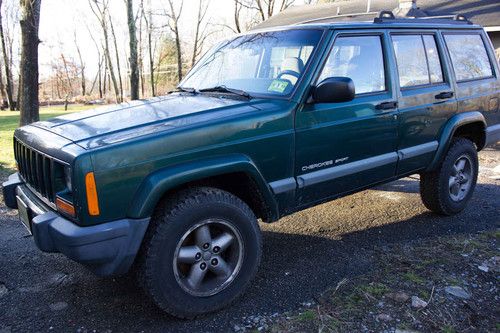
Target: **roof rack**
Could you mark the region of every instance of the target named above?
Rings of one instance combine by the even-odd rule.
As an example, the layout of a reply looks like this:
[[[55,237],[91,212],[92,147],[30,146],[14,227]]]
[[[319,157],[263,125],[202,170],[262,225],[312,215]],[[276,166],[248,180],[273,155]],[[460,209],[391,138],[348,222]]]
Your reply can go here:
[[[343,14],[331,15],[329,16],[316,18],[295,23],[295,25],[299,25],[313,23],[331,19],[342,18],[354,17],[363,16],[373,16],[379,14],[378,12],[362,12],[360,13],[353,13]]]
[[[380,11],[378,17],[374,17],[374,23],[403,23],[414,22],[418,20],[424,20],[428,23],[442,23],[465,24],[474,24],[469,20],[465,16],[460,14],[452,15],[431,16],[417,17],[396,17],[392,11],[384,10]]]

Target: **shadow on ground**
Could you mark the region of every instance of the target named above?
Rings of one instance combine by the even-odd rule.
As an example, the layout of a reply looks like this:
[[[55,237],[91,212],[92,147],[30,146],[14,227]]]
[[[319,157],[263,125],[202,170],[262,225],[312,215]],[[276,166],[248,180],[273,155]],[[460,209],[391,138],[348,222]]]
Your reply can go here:
[[[55,255],[37,253],[32,244],[32,238],[23,240],[34,252],[21,255],[31,256],[26,260],[19,260],[19,252],[6,253],[0,261],[3,268],[0,278],[12,291],[0,301],[0,319],[14,330],[46,330],[52,327],[54,331],[83,328],[88,330],[139,331],[227,331],[243,316],[258,314],[268,314],[294,309],[302,302],[313,299],[326,289],[344,278],[352,278],[371,270],[374,262],[373,247],[383,248],[389,244],[401,242],[417,242],[422,239],[494,229],[497,223],[498,207],[481,211],[481,218],[475,219],[471,208],[457,217],[438,217],[431,213],[423,213],[402,221],[395,221],[389,224],[360,231],[339,235],[339,239],[317,236],[268,231],[263,232],[264,244],[263,262],[256,278],[245,295],[227,309],[194,321],[178,320],[162,313],[151,302],[136,286],[135,282],[130,276],[116,279],[95,277],[77,264]],[[34,279],[42,280],[53,275],[57,272],[72,272],[61,283],[47,284],[40,289],[31,288]],[[415,181],[402,181],[375,189],[385,191],[398,190],[407,193],[415,193]],[[50,311],[49,304],[65,301],[69,306],[63,311]],[[491,190],[494,185],[479,184],[478,192]],[[17,286],[8,281],[15,281],[22,283]],[[7,304],[15,304],[14,310]]]

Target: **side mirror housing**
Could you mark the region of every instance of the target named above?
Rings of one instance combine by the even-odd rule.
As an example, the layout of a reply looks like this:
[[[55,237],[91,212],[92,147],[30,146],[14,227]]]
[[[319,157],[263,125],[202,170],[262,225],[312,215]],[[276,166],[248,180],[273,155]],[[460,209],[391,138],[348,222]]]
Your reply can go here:
[[[353,100],[355,96],[355,88],[354,83],[351,78],[345,77],[331,77],[325,79],[318,84],[313,90],[312,95],[313,102],[318,103],[334,103],[347,102]]]

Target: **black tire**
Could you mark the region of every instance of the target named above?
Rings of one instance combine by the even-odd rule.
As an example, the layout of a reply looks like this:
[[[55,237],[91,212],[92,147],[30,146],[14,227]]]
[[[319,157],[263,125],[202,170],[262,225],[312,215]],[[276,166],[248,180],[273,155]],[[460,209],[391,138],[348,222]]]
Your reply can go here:
[[[476,147],[472,141],[464,138],[455,138],[452,142],[448,151],[444,159],[438,168],[431,172],[420,174],[420,192],[423,203],[429,210],[442,215],[453,215],[459,213],[465,208],[473,193],[476,185],[478,173],[478,159]],[[460,159],[466,160],[470,167],[471,176],[467,191],[463,190],[459,190],[460,195],[456,195],[452,192],[450,184],[452,182],[451,177],[455,177],[455,165]]]
[[[261,257],[262,245],[260,230],[257,220],[251,209],[240,199],[228,192],[213,188],[202,187],[183,190],[160,203],[152,219],[144,240],[138,260],[138,276],[142,286],[160,308],[171,315],[181,318],[191,318],[221,309],[241,295],[257,272]],[[222,289],[211,295],[193,295],[197,290],[186,282],[191,270],[184,276],[181,270],[185,264],[176,264],[186,241],[190,239],[197,244],[197,231],[202,221],[215,221],[228,224],[210,224],[209,235],[214,233],[213,228],[228,227],[237,239],[226,249],[231,249],[231,246],[238,246],[231,258],[239,258],[230,276],[232,280],[225,285],[218,287]],[[220,251],[221,263],[224,250],[217,250],[210,245],[210,249],[204,251],[200,262],[206,260],[205,255],[209,252],[215,257],[214,251]],[[211,283],[220,277],[207,270],[204,280],[210,273]],[[201,269],[197,262],[193,264],[189,263],[190,269]],[[212,259],[207,259],[208,269],[215,269],[210,263]],[[210,243],[216,243],[215,237]]]

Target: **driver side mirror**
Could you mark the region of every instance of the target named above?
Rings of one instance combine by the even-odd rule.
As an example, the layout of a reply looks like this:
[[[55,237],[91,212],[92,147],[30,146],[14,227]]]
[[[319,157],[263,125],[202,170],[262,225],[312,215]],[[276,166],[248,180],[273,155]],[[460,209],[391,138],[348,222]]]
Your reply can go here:
[[[312,94],[312,98],[314,103],[334,103],[347,102],[353,100],[355,96],[355,88],[354,83],[351,78],[345,77],[331,77],[325,79],[318,84],[313,90]]]

